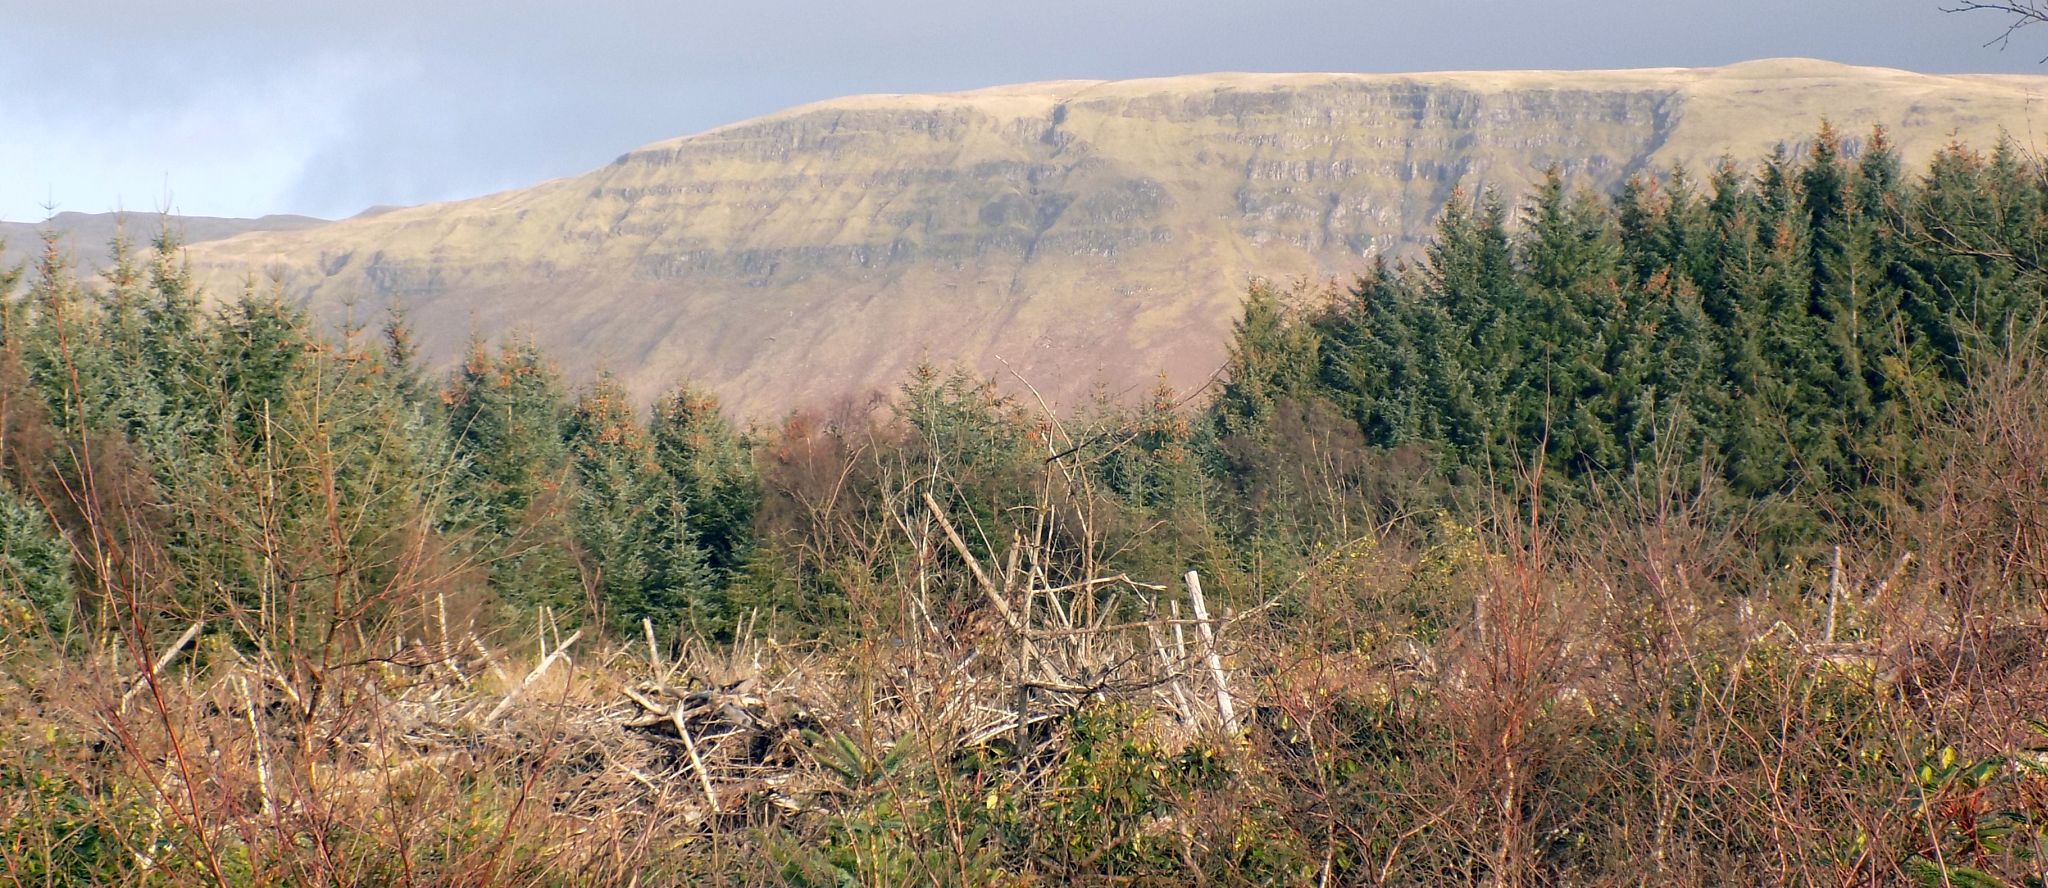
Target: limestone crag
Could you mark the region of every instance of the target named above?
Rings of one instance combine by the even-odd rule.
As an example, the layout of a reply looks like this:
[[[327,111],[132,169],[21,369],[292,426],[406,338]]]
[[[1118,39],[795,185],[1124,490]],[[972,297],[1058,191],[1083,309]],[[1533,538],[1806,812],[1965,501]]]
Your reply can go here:
[[[685,376],[708,384],[753,418],[888,390],[921,358],[1021,376],[1061,404],[1074,405],[1099,383],[1116,392],[1145,386],[1161,370],[1177,385],[1197,385],[1217,368],[1248,277],[1351,276],[1378,254],[1409,255],[1454,191],[1494,188],[1516,199],[1553,164],[1582,185],[1609,190],[1632,173],[1684,164],[1703,174],[1724,155],[1747,161],[1809,138],[1824,117],[1853,137],[1880,123],[1912,164],[1956,139],[1988,147],[2006,131],[2024,135],[2048,78],[1926,75],[1788,59],[1718,68],[1588,72],[1478,72],[1402,76],[1225,74],[1129,81],[1044,83],[944,95],[864,96],[825,102],[637,149],[590,173],[478,199],[401,209],[304,230],[259,232],[194,247],[194,264],[216,281],[240,281],[251,267],[282,271],[290,292],[324,312],[397,302],[409,309],[431,357],[450,359],[470,334],[529,330],[576,375],[607,367],[643,397]]]

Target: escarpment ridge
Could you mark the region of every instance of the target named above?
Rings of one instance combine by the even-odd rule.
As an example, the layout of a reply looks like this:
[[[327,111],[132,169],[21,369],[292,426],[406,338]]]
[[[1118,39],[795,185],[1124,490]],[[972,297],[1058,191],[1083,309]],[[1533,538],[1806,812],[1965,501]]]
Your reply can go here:
[[[1198,385],[1221,361],[1240,297],[1250,276],[1351,276],[1379,255],[1409,255],[1455,190],[1495,189],[1516,200],[1553,165],[1580,185],[1611,190],[1631,174],[1685,165],[1703,177],[1724,156],[1750,163],[1782,145],[1797,151],[1825,119],[1854,142],[1880,124],[1912,165],[1955,140],[1988,148],[2004,135],[2029,145],[2048,77],[1940,76],[1802,60],[1775,60],[1704,69],[1413,74],[1220,74],[1111,82],[1063,81],[946,94],[858,96],[813,104],[632,150],[601,169],[516,191],[396,210],[295,230],[260,231],[192,246],[193,265],[220,292],[234,292],[253,268],[281,275],[288,292],[325,315],[395,304],[405,307],[431,360],[450,360],[470,335],[529,331],[576,376],[607,368],[643,397],[686,377],[711,387],[744,415],[758,418],[887,390],[921,359],[1017,372],[1062,406],[1074,406],[1097,387],[1141,388],[1162,370],[1176,386]]]

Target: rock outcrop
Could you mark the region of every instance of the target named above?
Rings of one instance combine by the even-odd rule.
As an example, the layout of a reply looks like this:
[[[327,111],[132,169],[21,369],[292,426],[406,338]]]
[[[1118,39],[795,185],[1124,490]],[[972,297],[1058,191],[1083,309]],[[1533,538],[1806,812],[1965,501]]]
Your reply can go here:
[[[1349,277],[1378,254],[1408,254],[1456,188],[1522,195],[1552,164],[1588,187],[1611,189],[1632,173],[1684,164],[1703,174],[1724,155],[1751,162],[1782,144],[1796,151],[1824,119],[1854,138],[1882,124],[1910,164],[1957,139],[1987,148],[2005,132],[2025,134],[2048,77],[1926,75],[1788,59],[1711,69],[1455,73],[1403,76],[1226,74],[1115,82],[1054,82],[942,95],[864,96],[825,102],[637,149],[588,174],[469,200],[401,209],[304,230],[254,233],[194,247],[194,263],[217,281],[239,282],[251,267],[282,273],[290,291],[325,313],[403,303],[435,359],[451,358],[470,334],[528,330],[575,375],[606,367],[644,397],[685,376],[711,386],[752,418],[890,389],[921,358],[1019,375],[1069,407],[1099,384],[1114,392],[1144,387],[1158,371],[1180,386],[1198,384],[1218,367],[1248,277]]]

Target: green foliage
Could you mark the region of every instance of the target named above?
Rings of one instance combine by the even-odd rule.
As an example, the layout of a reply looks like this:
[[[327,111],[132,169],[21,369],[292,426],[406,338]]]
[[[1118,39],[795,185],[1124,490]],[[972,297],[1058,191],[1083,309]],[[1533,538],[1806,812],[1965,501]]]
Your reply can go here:
[[[1107,429],[1104,452],[1095,463],[1097,474],[1111,490],[1131,506],[1167,515],[1185,508],[1201,509],[1208,484],[1202,450],[1211,443],[1198,438],[1197,428],[1177,402],[1179,397],[1162,376],[1147,398],[1136,410],[1129,413],[1110,411],[1095,419],[1093,424]]]
[[[656,402],[650,432],[654,460],[672,492],[661,515],[664,537],[680,542],[692,538],[701,549],[704,565],[718,577],[729,578],[744,567],[753,549],[753,524],[762,497],[750,450],[723,415],[714,395],[687,385],[674,390]],[[698,557],[683,550],[664,568],[681,576],[691,575]]]
[[[307,363],[313,346],[304,313],[285,305],[277,296],[259,297],[252,294],[225,308],[220,318],[209,327],[223,371],[219,383],[225,399],[227,431],[233,440],[260,452],[274,429],[273,411],[283,405],[293,388],[307,378]]]
[[[452,485],[454,499],[451,523],[479,534],[480,548],[489,558],[491,585],[507,603],[525,607],[549,606],[565,614],[581,612],[579,582],[570,554],[564,490],[569,456],[563,434],[568,408],[558,375],[529,338],[505,344],[494,354],[477,341],[443,393],[447,426],[457,466]]]
[[[1145,400],[1133,407],[1102,403],[1075,425],[1082,437],[1078,447],[1061,459],[1083,466],[1087,477],[1104,496],[1095,517],[1097,533],[1120,553],[1119,566],[1135,575],[1173,576],[1186,569],[1190,553],[1204,551],[1216,544],[1210,512],[1217,491],[1212,464],[1217,453],[1214,424],[1204,422],[1161,377]]]
[[[166,231],[144,270],[121,240],[100,290],[75,279],[55,242],[47,243],[35,282],[10,312],[9,347],[19,358],[23,381],[41,404],[37,417],[17,410],[11,482],[49,510],[66,535],[97,556],[77,564],[80,587],[108,593],[146,581],[150,605],[233,626],[244,641],[275,632],[278,643],[328,637],[314,622],[374,617],[374,588],[396,576],[401,540],[437,511],[435,488],[444,458],[417,413],[403,406],[348,343],[322,343],[302,311],[254,291],[206,316],[176,253],[178,241]],[[301,621],[315,601],[343,610],[318,621]],[[96,598],[84,604],[89,616],[117,603]]]
[[[949,519],[984,560],[994,557],[990,550],[1015,534],[1031,531],[1019,521],[1019,509],[1035,503],[1035,490],[1048,450],[1046,432],[1013,399],[999,393],[992,381],[961,371],[944,374],[930,365],[918,367],[904,386],[896,410],[902,436],[889,468],[901,484],[930,493],[950,514]]]
[[[576,402],[564,428],[575,485],[573,528],[582,555],[584,582],[593,588],[615,627],[629,630],[638,626],[641,618],[653,616],[648,599],[652,568],[648,562],[655,504],[660,500],[661,487],[648,440],[622,389],[610,376],[601,376]]]
[[[0,628],[25,625],[60,633],[70,624],[73,613],[73,591],[70,573],[71,553],[40,507],[26,499],[6,481],[0,479]]]
[[[1921,177],[1903,177],[1880,133],[1853,148],[1825,128],[1803,158],[1779,153],[1750,176],[1726,164],[1698,187],[1682,172],[1632,177],[1611,199],[1573,192],[1553,173],[1517,213],[1491,195],[1453,200],[1421,265],[1378,264],[1346,294],[1251,289],[1221,390],[1200,414],[1162,382],[1144,402],[1044,418],[976,375],[920,367],[891,410],[740,435],[708,394],[683,386],[641,413],[616,380],[601,376],[575,399],[530,340],[473,348],[433,400],[402,314],[375,337],[323,335],[303,311],[258,288],[216,304],[192,288],[170,235],[85,282],[53,240],[29,274],[1,277],[0,397],[0,643],[50,629],[86,645],[120,631],[125,657],[102,650],[66,679],[129,686],[131,663],[195,620],[208,630],[171,668],[189,713],[95,706],[41,723],[40,647],[0,645],[0,873],[36,884],[177,883],[204,836],[233,884],[302,859],[337,881],[577,882],[551,855],[596,847],[584,810],[688,772],[671,751],[632,763],[536,729],[465,725],[463,741],[515,737],[543,746],[445,778],[432,767],[370,772],[391,726],[386,682],[442,680],[450,598],[490,636],[492,604],[601,620],[615,644],[647,620],[694,653],[760,606],[814,639],[760,645],[779,695],[842,687],[886,711],[874,719],[852,703],[790,717],[837,728],[802,749],[708,737],[723,810],[696,821],[648,808],[645,880],[728,877],[726,852],[770,850],[752,874],[804,884],[1888,883],[2037,885],[2048,824],[2048,767],[2020,726],[2037,717],[2042,583],[2040,336],[2048,183],[2016,149],[1944,151]],[[1190,563],[1210,581],[1244,728],[1223,745],[1123,701],[1185,697],[1186,686],[1035,692],[1031,744],[956,745],[990,708],[959,705],[1016,667],[982,655],[1004,626],[925,504],[929,494],[981,568],[1061,593],[1118,573],[1161,605]],[[1889,578],[1852,563],[1835,644],[1803,634],[1830,574],[1799,554],[1864,535],[1920,560]],[[269,847],[256,803],[343,786],[337,819],[288,803]],[[231,733],[188,730],[235,708],[221,669],[259,685]],[[250,752],[278,763],[255,794],[233,772]],[[754,781],[789,755],[818,780]],[[1075,620],[1116,627],[1127,614],[1067,611]],[[282,743],[248,750],[240,721]],[[37,756],[79,735],[63,762]],[[1004,566],[1012,538],[1036,544]]]
[[[1214,410],[1220,432],[1227,435],[1255,433],[1269,422],[1279,401],[1297,396],[1307,389],[1315,374],[1320,343],[1314,330],[1298,321],[1297,306],[1289,304],[1289,296],[1299,300],[1301,292],[1284,295],[1265,283],[1255,283],[1249,291],[1241,317],[1234,326],[1234,336],[1226,368],[1226,379],[1216,399]]]
[[[575,534],[581,550],[586,584],[593,587],[613,629],[629,635],[638,631],[644,618],[667,631],[694,623],[694,617],[722,617],[712,606],[717,583],[690,520],[690,499],[673,474],[663,471],[663,451],[640,423],[623,390],[606,375],[585,392],[570,415],[566,431],[576,488],[574,498]]]
[[[174,848],[175,829],[150,828],[148,811],[141,798],[110,793],[100,797],[33,758],[24,763],[0,762],[0,795],[10,802],[0,818],[0,870],[18,885],[93,886],[127,883],[142,873],[144,855],[163,856]],[[134,847],[136,837],[152,836],[149,846]]]
[[[1901,868],[1920,885],[2005,886],[2009,884],[1990,871],[2036,871],[2048,846],[2048,811],[2028,797],[2029,783],[2048,779],[2048,765],[2037,759],[1991,756],[1973,760],[1960,757],[1953,746],[1926,749],[1917,761],[1910,761],[1909,792],[1914,814],[1933,833],[1927,846],[1904,861]],[[2036,732],[2048,739],[2048,724],[2035,723]],[[2041,879],[2030,876],[2024,885],[2039,885]]]
[[[1299,878],[1293,862],[1263,869],[1256,859],[1273,851],[1256,841],[1258,817],[1252,812],[1203,827],[1215,833],[1190,836],[1167,820],[1190,809],[1199,794],[1218,790],[1231,775],[1217,749],[1199,744],[1174,750],[1151,738],[1145,715],[1125,707],[1109,705],[1085,708],[1064,721],[1062,752],[1038,774],[996,752],[938,764],[919,760],[908,743],[875,753],[845,734],[809,737],[819,762],[838,780],[843,807],[829,823],[817,848],[785,849],[782,877],[796,884],[818,885],[923,883],[957,885],[1005,884],[1042,878],[1067,883],[1092,879],[1169,881],[1185,873],[1190,846],[1215,846],[1231,868],[1275,878]]]
[[[1494,197],[1451,200],[1420,268],[1375,267],[1350,292],[1311,313],[1288,313],[1267,287],[1253,287],[1231,354],[1229,382],[1213,407],[1220,428],[1237,435],[1271,434],[1283,399],[1326,402],[1351,419],[1371,448],[1425,446],[1450,477],[1512,490],[1540,473],[1548,506],[1568,510],[1608,495],[1653,462],[1716,474],[1732,494],[1769,517],[1771,550],[1789,557],[1842,528],[1878,519],[1886,489],[1923,477],[1931,456],[1908,430],[1964,390],[1972,352],[2039,333],[2041,279],[2030,264],[2048,227],[2048,185],[2007,146],[1987,157],[1954,147],[1935,159],[1923,183],[1904,181],[1881,130],[1852,159],[1838,134],[1824,127],[1803,159],[1776,154],[1750,179],[1721,168],[1704,199],[1681,172],[1665,180],[1635,177],[1611,201],[1569,192],[1554,172],[1528,201],[1518,230]]]
[[[1197,744],[1175,752],[1150,737],[1142,716],[1113,707],[1088,710],[1076,714],[1068,726],[1067,746],[1054,773],[1048,804],[1035,814],[1042,820],[1033,826],[1034,852],[1047,858],[1056,871],[1075,872],[1087,871],[1116,876],[1164,875],[1179,870],[1181,837],[1162,827],[1158,819],[1178,809],[1192,792],[1219,787],[1226,773],[1215,749]]]
[[[953,777],[913,758],[913,744],[904,743],[883,751],[869,751],[848,734],[806,735],[820,762],[837,782],[843,807],[827,824],[817,846],[784,849],[780,876],[788,884],[814,886],[895,884],[984,885],[1005,882],[984,806],[976,806],[963,817],[940,800],[949,789],[935,784]]]
[[[384,368],[391,376],[391,384],[396,393],[408,403],[424,402],[428,393],[419,364],[420,355],[415,333],[402,307],[394,305],[390,310],[381,331],[383,342],[382,356]]]

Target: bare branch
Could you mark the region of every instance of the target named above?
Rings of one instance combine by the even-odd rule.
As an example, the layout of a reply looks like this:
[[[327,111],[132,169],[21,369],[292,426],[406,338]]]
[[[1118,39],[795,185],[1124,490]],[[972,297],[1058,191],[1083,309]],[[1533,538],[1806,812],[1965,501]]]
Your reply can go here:
[[[1981,2],[1977,0],[1961,0],[1955,4],[1942,7],[1942,12],[1953,13],[1989,12],[2007,17],[2007,24],[1999,35],[1985,42],[1984,46],[2004,50],[2017,32],[2031,26],[2048,22],[2048,0],[1998,0],[1994,2]],[[2048,64],[2048,56],[2041,60]]]

